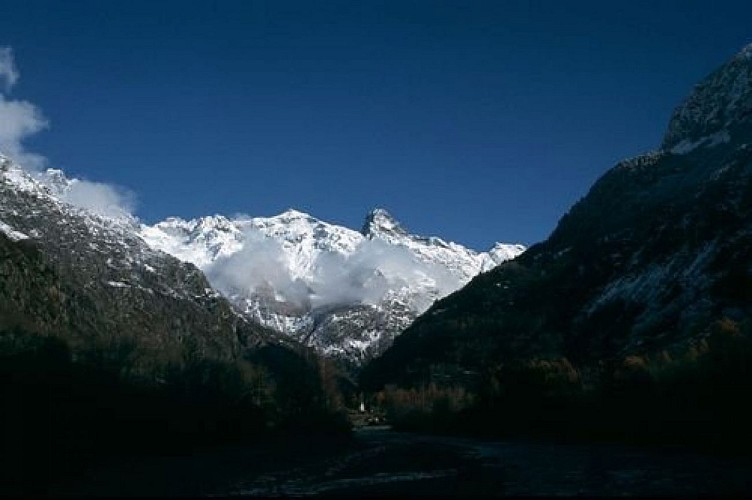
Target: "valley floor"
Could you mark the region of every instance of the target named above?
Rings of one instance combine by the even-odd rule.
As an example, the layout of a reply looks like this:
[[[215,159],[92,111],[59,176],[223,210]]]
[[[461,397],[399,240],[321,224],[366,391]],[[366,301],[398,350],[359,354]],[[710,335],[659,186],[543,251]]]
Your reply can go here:
[[[752,460],[724,458],[676,450],[651,449],[601,444],[577,445],[522,441],[495,441],[394,432],[385,427],[365,427],[354,432],[354,439],[331,441],[324,438],[277,441],[250,448],[226,448],[187,456],[139,458],[99,464],[89,469],[85,475],[56,485],[50,493],[68,496],[192,495],[251,496],[314,496],[321,495],[370,496],[427,495],[436,496],[499,495],[642,495],[752,494]]]

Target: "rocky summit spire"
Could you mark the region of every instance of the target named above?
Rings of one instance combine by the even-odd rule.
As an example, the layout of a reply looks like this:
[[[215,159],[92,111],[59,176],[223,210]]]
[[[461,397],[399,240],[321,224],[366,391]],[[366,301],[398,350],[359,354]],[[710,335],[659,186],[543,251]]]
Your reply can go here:
[[[752,43],[744,48],[727,62],[694,87],[693,91],[673,112],[662,146],[663,150],[687,149],[704,141],[709,143],[728,142],[740,128],[752,122]]]
[[[240,217],[229,220],[218,216],[189,221],[170,219],[153,226],[142,226],[141,237],[150,245],[206,270],[215,286],[228,296],[245,317],[300,340],[322,353],[358,366],[384,351],[396,336],[436,300],[453,292],[477,275],[522,252],[523,247],[498,245],[488,252],[478,252],[453,242],[410,234],[384,208],[369,211],[361,232],[321,220],[296,210],[289,210],[272,217]]]
[[[380,208],[375,208],[368,213],[364,222],[361,232],[366,237],[371,237],[381,235],[404,236],[409,234],[401,225],[386,209]]]

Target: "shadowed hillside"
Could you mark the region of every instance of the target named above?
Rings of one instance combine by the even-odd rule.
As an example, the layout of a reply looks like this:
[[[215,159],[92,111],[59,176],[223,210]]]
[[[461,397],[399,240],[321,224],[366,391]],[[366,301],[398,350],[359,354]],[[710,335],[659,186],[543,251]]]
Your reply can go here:
[[[619,163],[596,182],[588,194],[566,214],[548,240],[532,247],[520,257],[474,279],[467,287],[438,302],[399,337],[392,348],[366,368],[361,381],[373,391],[393,383],[420,392],[430,384],[469,387],[481,401],[472,406],[501,405],[493,415],[509,418],[521,407],[520,422],[534,418],[571,422],[588,412],[580,405],[569,405],[576,399],[622,401],[612,408],[614,415],[625,415],[626,397],[618,396],[624,376],[634,404],[643,409],[676,393],[690,409],[687,418],[709,418],[719,397],[728,405],[719,415],[735,414],[737,399],[749,385],[746,357],[752,307],[752,55],[749,46],[701,83],[673,115],[662,150]],[[548,411],[549,396],[558,398],[563,413]],[[734,395],[717,391],[730,384],[739,386]],[[730,334],[734,344],[718,340],[719,330]],[[726,355],[736,359],[736,365],[722,362]],[[675,405],[665,411],[682,411]],[[685,390],[694,384],[698,391]]]

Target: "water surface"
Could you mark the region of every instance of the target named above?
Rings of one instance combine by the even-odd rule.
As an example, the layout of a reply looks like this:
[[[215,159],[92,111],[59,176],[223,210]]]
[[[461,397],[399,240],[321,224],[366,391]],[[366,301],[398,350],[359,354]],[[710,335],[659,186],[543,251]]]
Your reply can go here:
[[[752,494],[752,462],[747,459],[718,457],[680,450],[650,449],[620,445],[593,444],[583,445],[514,441],[499,441],[393,432],[385,427],[359,429],[350,441],[300,437],[251,447],[231,447],[183,456],[136,458],[101,463],[89,469],[84,476],[58,485],[52,492],[69,495],[244,496],[315,496],[320,495],[375,496],[560,495],[641,495],[687,495]]]

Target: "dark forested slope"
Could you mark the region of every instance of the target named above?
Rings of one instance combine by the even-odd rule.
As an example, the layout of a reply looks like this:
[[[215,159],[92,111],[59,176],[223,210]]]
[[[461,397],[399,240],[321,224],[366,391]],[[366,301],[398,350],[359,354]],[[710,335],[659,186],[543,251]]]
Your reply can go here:
[[[663,375],[684,370],[685,362],[699,363],[691,376],[714,380],[707,392],[719,394],[719,387],[750,382],[733,377],[748,377],[747,360],[733,358],[748,351],[746,343],[752,310],[752,47],[746,48],[699,84],[673,114],[661,150],[622,162],[610,169],[562,219],[551,236],[516,259],[474,279],[467,287],[440,301],[414,322],[382,357],[369,364],[362,376],[364,387],[374,390],[396,383],[410,391],[432,384],[469,387],[484,404],[498,403],[515,393],[520,405],[530,393],[581,395],[597,390],[610,391],[614,382],[633,375],[654,388]],[[701,382],[684,379],[701,394]],[[715,377],[721,365],[730,379]],[[710,401],[681,403],[697,408]]]

